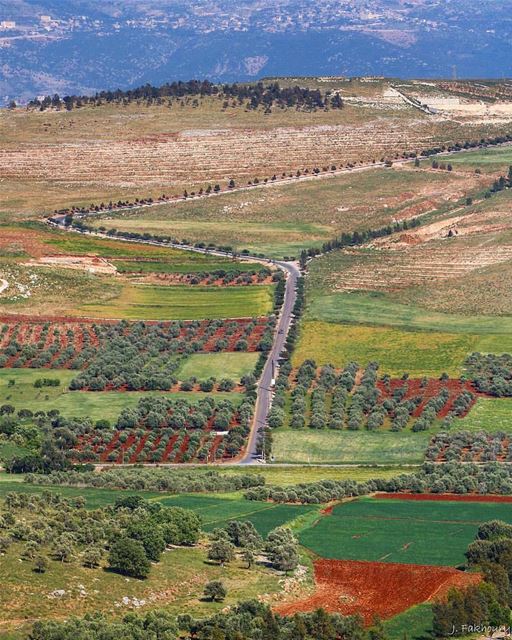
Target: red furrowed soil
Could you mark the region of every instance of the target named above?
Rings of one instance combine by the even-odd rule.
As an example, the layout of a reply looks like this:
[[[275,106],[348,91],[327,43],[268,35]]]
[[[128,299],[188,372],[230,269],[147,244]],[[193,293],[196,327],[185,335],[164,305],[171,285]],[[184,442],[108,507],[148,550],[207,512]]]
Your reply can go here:
[[[447,389],[450,394],[445,406],[438,413],[438,418],[444,418],[449,413],[456,398],[464,391],[469,391],[475,395],[478,393],[471,382],[462,382],[456,379],[451,379],[442,381],[438,379],[428,379],[426,385],[423,385],[421,379],[409,379],[405,381],[396,379],[391,379],[388,386],[381,381],[377,382],[377,387],[381,392],[383,398],[392,397],[394,391],[406,385],[407,392],[403,400],[408,400],[419,395],[423,399],[414,412],[412,417],[418,417],[422,412],[427,402],[439,394],[442,389]],[[471,407],[462,416],[466,415]]]
[[[512,503],[512,496],[497,495],[485,494],[487,495],[471,494],[450,494],[446,493],[442,494],[422,493],[423,494],[403,493],[377,493],[374,497],[378,499],[412,500],[421,501],[445,501],[468,502],[510,503]]]
[[[291,615],[297,612],[307,612],[321,607],[332,613],[336,612],[345,615],[360,613],[367,625],[372,623],[375,616],[384,619],[388,619],[417,604],[443,598],[452,587],[463,587],[478,583],[481,579],[481,575],[461,572],[449,567],[443,567],[357,561],[336,561],[324,559],[314,562],[316,592],[306,599],[280,605],[276,607],[277,612],[283,615]]]

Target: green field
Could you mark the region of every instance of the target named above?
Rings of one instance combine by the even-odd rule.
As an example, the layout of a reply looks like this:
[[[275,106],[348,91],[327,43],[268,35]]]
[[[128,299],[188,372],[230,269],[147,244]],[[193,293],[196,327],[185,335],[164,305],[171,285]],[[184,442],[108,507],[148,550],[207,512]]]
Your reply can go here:
[[[194,354],[187,358],[183,365],[177,373],[179,379],[184,380],[193,376],[200,380],[202,380],[212,377],[216,377],[217,379],[228,378],[238,382],[245,375],[252,373],[259,357],[259,353],[252,353],[236,352],[234,353],[222,353]]]
[[[399,329],[471,334],[475,336],[501,334],[511,335],[507,343],[512,344],[512,316],[466,316],[446,313],[430,312],[420,307],[397,303],[380,293],[358,293],[352,292],[314,297],[308,306],[307,318],[313,320],[331,322],[393,327]]]
[[[321,517],[316,525],[303,531],[300,536],[301,543],[319,555],[329,558],[338,559],[360,560],[446,566],[456,566],[464,562],[464,553],[468,545],[474,538],[479,524],[486,521],[497,519],[512,523],[512,506],[508,504],[474,502],[470,503],[425,501],[381,500],[369,498],[361,498],[335,507],[331,516]]]
[[[160,500],[164,506],[178,506],[194,510],[202,518],[204,529],[208,531],[223,526],[230,520],[243,520],[252,522],[261,535],[265,535],[273,528],[289,523],[298,517],[318,510],[318,506],[306,505],[292,505],[250,501],[237,497],[194,495],[181,495],[169,497]]]
[[[477,431],[482,430],[492,433],[503,432],[512,433],[512,398],[478,398],[476,403],[466,417],[457,419],[454,423],[452,429],[459,430]]]
[[[250,520],[264,537],[272,529],[290,522],[301,516],[317,511],[319,507],[311,505],[283,505],[245,500],[240,494],[218,494],[214,495],[196,494],[184,494],[174,495],[156,492],[78,487],[32,485],[23,482],[19,475],[0,474],[0,499],[4,498],[6,494],[13,491],[32,494],[48,491],[70,498],[81,496],[85,498],[87,507],[92,509],[102,507],[114,503],[116,499],[125,495],[139,495],[148,500],[160,502],[165,506],[176,506],[193,510],[201,517],[204,530],[209,531],[217,527],[222,527],[230,520]]]
[[[412,431],[396,432],[340,431],[307,429],[295,430],[282,428],[274,430],[272,454],[276,463],[333,464],[379,464],[414,465],[423,463],[424,454],[432,434],[427,432],[413,433]]]
[[[404,638],[410,638],[410,640],[427,640],[434,637],[432,629],[433,621],[433,613],[430,604],[421,604],[411,608],[388,620],[383,623],[386,635],[392,640],[404,640]]]
[[[264,502],[249,501],[244,499],[241,493],[227,494],[171,494],[160,492],[112,489],[103,488],[38,485],[23,482],[23,476],[0,473],[0,499],[4,498],[6,494],[13,491],[31,494],[37,494],[48,491],[70,498],[81,496],[85,498],[87,508],[94,509],[112,504],[120,497],[128,495],[138,495],[148,500],[160,502],[166,506],[176,506],[193,510],[201,517],[204,530],[209,531],[215,528],[224,526],[228,521],[233,519],[250,520],[262,535],[266,535],[273,528],[289,523],[302,516],[318,511],[319,507],[311,505],[283,505]]]
[[[229,287],[223,288],[176,286],[171,287],[152,285],[124,285],[118,297],[102,304],[83,304],[72,311],[73,315],[103,318],[138,320],[189,320],[264,316],[272,310],[272,286],[244,287]]]
[[[21,229],[26,228],[40,232],[40,241],[64,254],[79,255],[96,255],[107,258],[122,259],[148,258],[154,260],[156,264],[163,264],[174,265],[176,269],[205,270],[212,268],[224,268],[233,264],[232,260],[207,255],[163,246],[158,246],[134,242],[96,237],[75,233],[71,234],[52,229],[45,225],[30,222],[20,226]]]
[[[25,408],[35,411],[41,405],[55,401],[66,392],[72,379],[77,376],[77,371],[52,369],[0,369],[0,404],[11,403],[18,409]],[[60,387],[50,387],[34,388],[36,379],[46,378],[60,381]]]
[[[455,167],[460,167],[467,166],[471,168],[481,168],[483,172],[490,171],[495,171],[501,168],[508,168],[512,163],[512,147],[508,146],[505,147],[491,148],[465,152],[460,154],[452,155],[446,159]]]
[[[129,495],[138,495],[146,499],[158,500],[165,496],[165,494],[155,492],[128,490],[81,487],[52,486],[44,485],[36,485],[23,482],[23,476],[17,475],[12,475],[2,472],[0,475],[0,499],[3,499],[7,493],[12,492],[31,494],[39,494],[45,492],[50,492],[61,495],[66,498],[84,497],[86,501],[86,507],[90,509],[95,509],[113,504],[117,498]]]
[[[184,260],[183,255],[204,257],[204,254],[198,254],[188,251],[175,252],[167,259],[139,261],[131,260],[117,260],[111,261],[120,273],[186,273],[209,272],[223,270],[227,272],[232,271],[239,271],[248,272],[261,269],[261,265],[257,263],[245,261],[227,260],[222,260],[217,256],[213,256],[205,260]],[[179,252],[179,256],[173,255]]]

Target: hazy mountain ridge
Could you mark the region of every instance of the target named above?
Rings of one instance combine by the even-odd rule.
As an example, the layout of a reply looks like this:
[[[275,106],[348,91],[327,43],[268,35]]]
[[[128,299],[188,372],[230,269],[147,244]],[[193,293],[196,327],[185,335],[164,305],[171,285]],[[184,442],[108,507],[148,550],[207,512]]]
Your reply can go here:
[[[305,0],[190,1],[146,0],[112,1],[70,0],[65,3],[58,0],[0,0],[0,97],[3,103],[10,99],[26,100],[33,96],[51,93],[88,92],[99,89],[134,86],[146,81],[160,83],[168,80],[201,77],[227,81],[252,79],[267,75],[339,75],[452,76],[454,64],[460,77],[500,77],[512,75],[512,0],[460,0],[453,2],[446,0],[348,0],[344,1],[320,0],[313,5]]]

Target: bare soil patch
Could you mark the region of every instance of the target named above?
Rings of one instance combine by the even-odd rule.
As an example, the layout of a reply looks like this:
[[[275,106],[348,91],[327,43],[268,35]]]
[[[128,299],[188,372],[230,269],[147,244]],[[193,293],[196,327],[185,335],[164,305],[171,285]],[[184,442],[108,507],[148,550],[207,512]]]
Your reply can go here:
[[[291,615],[297,612],[305,612],[314,610],[320,607],[328,611],[349,615],[358,613],[362,615],[366,625],[371,624],[375,616],[384,619],[390,618],[415,605],[425,602],[442,599],[452,587],[463,587],[478,583],[481,579],[481,575],[461,572],[453,568],[405,564],[356,561],[335,561],[322,559],[314,563],[315,580],[317,588],[313,595],[305,599],[280,605],[276,609],[281,615]]]
[[[36,260],[34,259],[24,265],[34,267],[56,267],[73,269],[85,271],[90,273],[111,275],[115,275],[117,271],[116,267],[103,258],[96,256],[81,256],[64,255],[60,256],[43,256]]]

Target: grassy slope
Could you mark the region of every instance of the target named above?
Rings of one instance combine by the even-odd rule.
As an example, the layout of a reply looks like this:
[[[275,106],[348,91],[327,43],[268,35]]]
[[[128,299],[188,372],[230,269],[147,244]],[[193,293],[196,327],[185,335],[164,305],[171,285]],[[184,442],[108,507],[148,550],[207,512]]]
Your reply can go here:
[[[108,219],[94,218],[91,223],[98,227],[102,225],[130,231],[146,231],[186,237],[194,241],[209,239],[221,244],[229,244],[278,257],[297,253],[302,247],[316,246],[342,232],[383,226],[399,215],[400,209],[425,201],[422,190],[435,190],[442,184],[457,183],[458,177],[453,174],[449,176],[424,172],[376,169],[371,171],[297,183],[291,183],[247,192],[229,193],[210,199],[184,202],[177,205],[165,205],[132,213],[109,214]]]
[[[4,114],[0,122],[0,137],[2,148],[11,149],[27,143],[35,146],[59,143],[104,143],[108,149],[109,140],[117,142],[143,138],[176,131],[213,130],[240,130],[242,136],[247,129],[270,131],[278,127],[305,127],[321,125],[340,125],[351,126],[365,124],[369,120],[421,118],[417,111],[411,108],[402,111],[352,107],[348,105],[341,111],[335,110],[311,112],[301,112],[294,109],[273,109],[271,114],[264,115],[262,110],[254,111],[245,109],[245,105],[235,108],[222,109],[223,102],[215,98],[201,100],[200,108],[174,106],[171,110],[165,105],[148,107],[134,104],[124,107],[106,105],[99,108],[88,107],[70,112],[27,112],[22,109]],[[31,214],[35,211],[44,209],[48,211],[68,205],[87,205],[94,202],[140,197],[142,184],[128,186],[114,181],[107,184],[77,181],[65,185],[56,180],[46,180],[42,190],[39,180],[28,173],[23,179],[5,180],[0,184],[0,211]],[[169,193],[169,184],[145,185],[143,195],[158,197],[164,192]],[[226,179],[224,173],[212,168],[210,181],[214,182]],[[183,178],[183,182],[190,191],[195,185]],[[284,166],[294,166],[293,159],[289,159]],[[240,169],[244,174],[245,163],[241,163]]]
[[[364,498],[335,507],[332,516],[322,517],[315,527],[303,531],[300,537],[302,543],[321,556],[338,559],[352,559],[432,565],[458,565],[464,561],[464,553],[469,543],[474,539],[479,523],[498,518],[512,523],[512,512],[508,504],[395,501]]]
[[[31,622],[35,619],[76,616],[99,611],[119,616],[129,612],[129,608],[120,604],[123,597],[143,599],[152,602],[152,606],[165,609],[174,614],[187,612],[197,616],[210,615],[228,605],[243,599],[280,591],[279,575],[260,565],[249,571],[240,559],[223,567],[205,562],[205,548],[174,549],[163,554],[161,562],[153,565],[149,579],[142,581],[130,579],[101,569],[94,570],[83,568],[76,561],[69,565],[51,560],[50,569],[44,574],[35,574],[32,570],[33,562],[17,560],[22,545],[15,545],[2,560],[0,571],[2,590],[0,597],[0,607],[3,611],[0,633],[23,625],[24,620]],[[228,590],[228,596],[225,602],[218,604],[201,601],[204,584],[213,579],[222,579]],[[65,595],[55,600],[47,595],[56,590],[65,590]],[[81,589],[88,595],[80,596]]]

